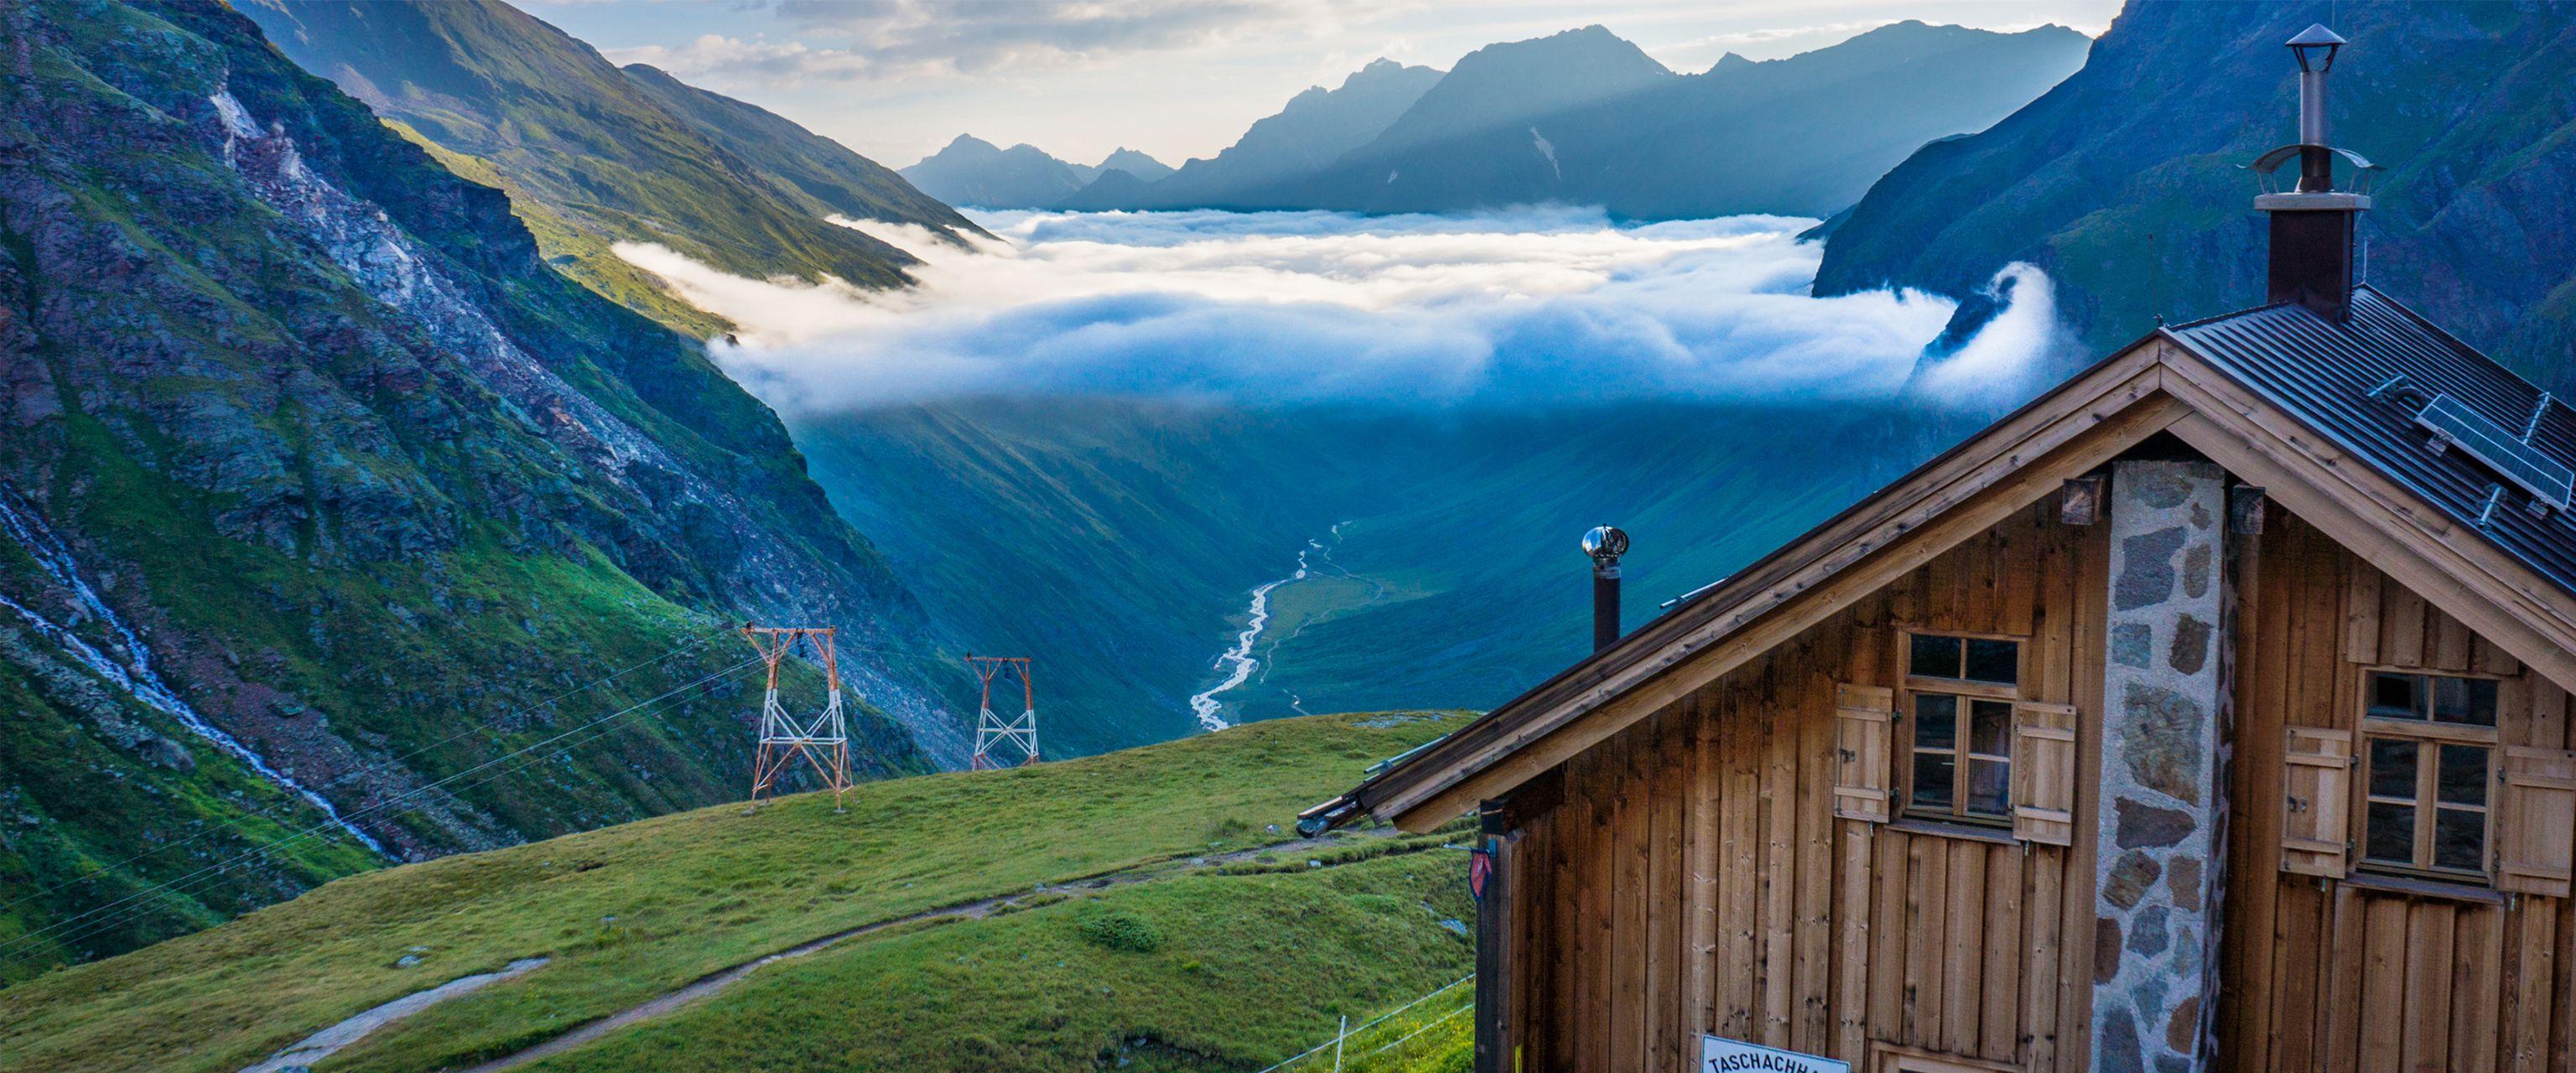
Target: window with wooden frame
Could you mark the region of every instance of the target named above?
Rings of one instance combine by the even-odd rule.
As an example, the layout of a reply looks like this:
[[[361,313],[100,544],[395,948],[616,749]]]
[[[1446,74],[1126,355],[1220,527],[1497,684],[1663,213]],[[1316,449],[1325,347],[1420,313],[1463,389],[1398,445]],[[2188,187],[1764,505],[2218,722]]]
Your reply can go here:
[[[2000,827],[2010,827],[2014,820],[2012,781],[2015,705],[2020,692],[2022,644],[2015,638],[1911,632],[1904,635],[1906,717],[1900,721],[1901,797],[1906,815],[1934,820]]]
[[[2436,674],[2404,669],[2373,669],[2365,675],[2360,751],[2361,831],[2357,843],[2360,867],[2368,871],[2482,883],[2488,878],[2493,836],[2490,820],[2498,741],[2499,682],[2492,678]]]

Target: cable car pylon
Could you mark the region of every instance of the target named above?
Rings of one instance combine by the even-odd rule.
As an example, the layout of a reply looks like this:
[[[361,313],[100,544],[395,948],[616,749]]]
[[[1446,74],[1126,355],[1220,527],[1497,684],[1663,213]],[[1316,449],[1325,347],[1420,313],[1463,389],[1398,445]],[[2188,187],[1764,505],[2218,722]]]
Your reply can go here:
[[[1038,763],[1040,754],[1030,658],[977,656],[969,654],[965,661],[981,682],[981,700],[975,748],[970,769],[979,771]],[[996,678],[1017,680],[1023,691],[1023,711],[1015,718],[1005,720],[994,711],[991,695]],[[1005,746],[1020,753],[1015,765],[1005,765],[994,757],[995,746]]]
[[[756,809],[801,756],[835,795],[835,813],[846,812],[843,797],[852,785],[849,773],[847,736],[834,643],[835,628],[763,627],[747,623],[740,630],[766,662],[767,678],[748,812]],[[807,719],[790,714],[780,700],[780,664],[802,644],[810,647],[826,678],[827,692],[823,709]]]

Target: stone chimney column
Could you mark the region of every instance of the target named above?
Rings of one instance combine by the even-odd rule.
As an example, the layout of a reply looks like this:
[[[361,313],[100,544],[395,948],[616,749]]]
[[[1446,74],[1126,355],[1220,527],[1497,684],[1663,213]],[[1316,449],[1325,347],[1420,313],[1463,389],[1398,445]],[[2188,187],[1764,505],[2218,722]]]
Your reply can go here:
[[[2225,556],[2227,521],[2223,471],[2206,461],[2123,461],[2114,464],[2110,500],[2110,571],[2096,851],[2097,876],[2092,1059],[2094,1073],[2196,1073],[2211,1066],[2211,1018],[2218,995],[2216,940],[2225,820],[2223,785],[2227,742]]]

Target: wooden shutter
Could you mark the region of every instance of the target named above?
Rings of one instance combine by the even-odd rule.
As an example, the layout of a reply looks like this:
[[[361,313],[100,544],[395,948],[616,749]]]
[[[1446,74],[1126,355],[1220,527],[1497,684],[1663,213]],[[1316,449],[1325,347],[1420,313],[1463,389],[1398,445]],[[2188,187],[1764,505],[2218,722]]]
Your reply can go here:
[[[1886,687],[1841,684],[1837,685],[1837,772],[1835,790],[1835,814],[1840,817],[1875,822],[1890,820],[1890,785],[1893,766],[1891,739],[1894,691]]]
[[[2073,839],[2077,756],[2076,752],[2077,712],[2072,705],[2020,702],[2015,705],[2012,800],[2016,838],[2051,845],[2070,845]]]
[[[2502,750],[2499,793],[2490,834],[2497,846],[2495,887],[2502,891],[2556,897],[2569,896],[2571,875],[2576,873],[2576,751],[2510,746]]]
[[[2284,761],[2284,816],[2281,870],[2293,873],[2340,878],[2349,872],[2349,820],[2354,752],[2352,731],[2295,726],[2287,728]]]

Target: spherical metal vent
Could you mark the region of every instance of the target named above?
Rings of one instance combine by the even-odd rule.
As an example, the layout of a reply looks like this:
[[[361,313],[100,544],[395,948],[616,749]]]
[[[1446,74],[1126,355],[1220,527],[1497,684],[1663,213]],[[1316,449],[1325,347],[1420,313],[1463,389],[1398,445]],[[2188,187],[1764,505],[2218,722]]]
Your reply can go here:
[[[1629,537],[1624,531],[1614,526],[1602,525],[1589,530],[1581,539],[1581,550],[1587,555],[1597,560],[1609,560],[1621,557],[1629,551]]]

